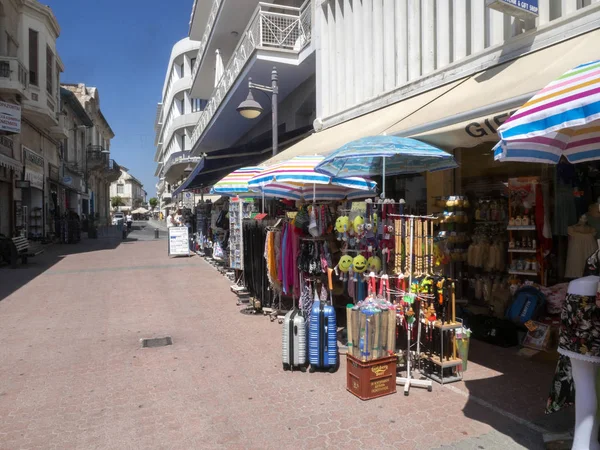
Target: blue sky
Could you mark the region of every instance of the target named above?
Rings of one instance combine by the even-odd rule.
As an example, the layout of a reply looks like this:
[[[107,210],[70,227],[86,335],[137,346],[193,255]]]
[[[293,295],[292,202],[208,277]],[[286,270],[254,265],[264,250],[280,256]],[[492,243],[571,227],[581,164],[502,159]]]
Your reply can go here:
[[[53,9],[61,28],[61,34],[57,42],[58,52],[65,66],[61,81],[71,83],[82,83],[99,88],[101,108],[115,134],[111,147],[111,157],[128,168],[132,174],[142,181],[149,198],[156,195],[154,172],[154,124],[156,105],[159,101],[172,46],[187,35],[193,0],[41,0]]]

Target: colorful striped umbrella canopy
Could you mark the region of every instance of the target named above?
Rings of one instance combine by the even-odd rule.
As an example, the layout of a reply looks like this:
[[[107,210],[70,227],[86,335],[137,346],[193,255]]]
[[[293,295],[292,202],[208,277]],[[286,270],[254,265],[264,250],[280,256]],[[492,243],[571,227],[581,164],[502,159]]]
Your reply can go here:
[[[297,199],[331,200],[352,199],[371,197],[375,195],[376,183],[370,180],[358,177],[338,178],[325,175],[315,172],[315,166],[325,158],[318,156],[299,156],[264,169],[261,173],[257,174],[248,183],[250,189],[264,191],[266,195]]]
[[[494,148],[494,159],[502,161],[539,162],[557,164],[563,154],[571,164],[581,162],[600,159],[600,60],[580,65],[567,72],[542,90],[513,114],[498,130],[501,140]]]
[[[214,185],[211,191],[211,193],[219,194],[229,196],[242,195],[249,194],[249,196],[256,196],[257,194],[249,189],[248,183],[252,177],[262,172],[263,169],[259,167],[245,167],[236,170],[226,176]]]
[[[444,170],[458,167],[452,155],[428,144],[414,139],[391,136],[371,136],[349,142],[332,153],[317,165],[315,171],[334,177],[371,176],[382,175],[383,181],[382,197],[385,197],[385,175],[411,174]]]

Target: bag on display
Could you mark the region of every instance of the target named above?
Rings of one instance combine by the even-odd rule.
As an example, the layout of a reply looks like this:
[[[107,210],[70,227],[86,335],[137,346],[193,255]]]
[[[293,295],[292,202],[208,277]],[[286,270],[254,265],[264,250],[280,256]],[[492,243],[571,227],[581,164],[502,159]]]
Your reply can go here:
[[[546,300],[545,295],[539,290],[532,286],[525,286],[516,291],[512,304],[509,306],[505,317],[515,322],[523,324],[528,321],[537,319],[544,311]]]

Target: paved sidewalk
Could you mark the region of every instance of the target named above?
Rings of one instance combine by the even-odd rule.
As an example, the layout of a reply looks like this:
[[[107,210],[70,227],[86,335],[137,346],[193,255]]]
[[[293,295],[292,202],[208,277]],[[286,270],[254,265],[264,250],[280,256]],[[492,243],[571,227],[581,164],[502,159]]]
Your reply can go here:
[[[399,449],[461,448],[486,449],[541,448],[540,434],[449,389],[436,384],[432,393],[414,388],[409,397],[398,394],[363,403],[345,390],[345,362],[336,374],[287,372],[281,370],[281,327],[264,317],[240,314],[227,280],[199,257],[168,259],[164,241],[126,241],[113,246],[81,247],[81,251],[66,255],[44,269],[26,268],[19,272],[34,271],[26,284],[12,290],[0,304],[0,449],[283,449],[290,448]],[[172,335],[172,346],[142,349],[139,339]],[[0,282],[13,273],[8,269],[0,269]]]

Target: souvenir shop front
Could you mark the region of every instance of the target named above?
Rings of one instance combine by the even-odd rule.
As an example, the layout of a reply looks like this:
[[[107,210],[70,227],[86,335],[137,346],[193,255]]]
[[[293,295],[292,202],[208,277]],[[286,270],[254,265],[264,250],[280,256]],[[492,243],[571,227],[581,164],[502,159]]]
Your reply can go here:
[[[23,189],[22,198],[23,213],[27,231],[27,235],[29,239],[36,240],[42,239],[44,235],[45,220],[44,213],[44,204],[45,180],[44,169],[45,165],[44,158],[29,148],[23,146],[23,156],[25,163],[25,168],[24,179],[30,182],[30,187],[27,189]]]

